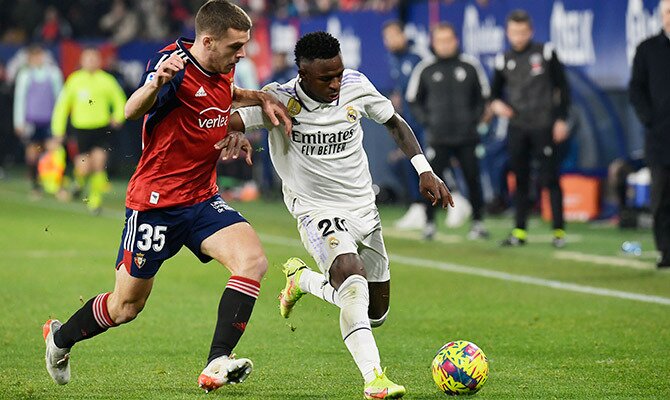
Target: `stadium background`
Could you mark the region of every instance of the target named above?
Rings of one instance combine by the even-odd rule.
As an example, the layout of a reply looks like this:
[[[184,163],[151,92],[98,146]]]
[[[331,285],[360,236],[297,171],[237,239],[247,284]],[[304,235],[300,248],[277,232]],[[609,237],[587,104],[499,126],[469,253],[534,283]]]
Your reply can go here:
[[[568,0],[546,1],[522,0],[380,1],[241,1],[255,20],[253,41],[248,47],[249,56],[256,68],[258,82],[264,82],[271,74],[271,57],[273,52],[290,52],[300,34],[320,29],[329,31],[341,40],[345,66],[360,69],[384,94],[393,88],[380,32],[383,23],[391,19],[403,19],[414,52],[427,55],[430,25],[442,19],[451,22],[459,33],[463,51],[478,57],[490,75],[494,55],[507,49],[504,31],[504,18],[514,8],[526,8],[534,20],[535,40],[554,42],[560,58],[567,66],[573,101],[571,113],[573,133],[569,154],[563,165],[563,172],[577,172],[603,177],[609,163],[616,157],[640,156],[644,133],[628,102],[626,89],[635,47],[640,41],[660,30],[657,0]],[[66,76],[77,68],[80,49],[85,45],[99,45],[106,57],[108,70],[112,70],[130,93],[136,85],[149,55],[178,35],[193,36],[191,18],[201,1],[174,1],[125,2],[126,12],[137,17],[138,29],[125,35],[112,31],[104,32],[90,15],[104,16],[110,9],[112,2],[73,0],[62,2],[3,2],[0,62],[4,65],[2,99],[3,109],[10,109],[12,80],[16,70],[21,48],[32,38],[45,42]],[[394,145],[382,127],[367,123],[366,141],[375,184],[402,192],[402,186],[387,164],[387,155]],[[113,176],[125,178],[131,173],[139,156],[138,123],[130,121],[116,138],[118,143],[110,161],[110,171]],[[3,113],[0,123],[0,136],[4,145],[0,147],[0,166],[20,162],[22,151],[11,130],[10,113]],[[62,26],[58,35],[44,39],[43,15],[50,7],[59,13]]]

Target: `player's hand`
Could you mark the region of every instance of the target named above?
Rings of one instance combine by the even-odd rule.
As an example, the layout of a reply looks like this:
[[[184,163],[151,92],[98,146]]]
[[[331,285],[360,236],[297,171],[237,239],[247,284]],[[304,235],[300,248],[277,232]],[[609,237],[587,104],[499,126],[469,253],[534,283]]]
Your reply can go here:
[[[242,151],[246,153],[245,161],[250,166],[253,164],[252,159],[252,146],[249,140],[244,135],[242,132],[234,131],[229,131],[225,138],[216,143],[214,147],[218,150],[221,150],[221,160],[227,160],[228,158],[237,159]]]
[[[269,118],[271,123],[275,126],[279,126],[280,122],[284,125],[285,134],[289,136],[292,130],[292,120],[285,105],[279,101],[276,97],[268,93],[260,92],[259,94],[261,102],[261,106],[264,112]]]
[[[176,53],[178,52],[173,52],[168,59],[162,62],[159,67],[155,74],[154,78],[151,82],[151,84],[159,88],[171,80],[180,70],[184,69],[185,65],[185,61]]]
[[[497,116],[501,117],[510,118],[514,116],[514,112],[512,108],[501,100],[495,99],[497,100],[492,101],[491,105],[491,109]]]
[[[563,142],[567,139],[569,135],[569,131],[567,123],[563,120],[558,119],[560,120],[556,120],[553,126],[553,140],[555,144],[559,144]]]
[[[26,134],[26,130],[25,126],[19,126],[15,127],[15,134],[20,138],[24,138]]]
[[[420,179],[419,186],[421,194],[428,200],[430,201],[433,207],[440,204],[443,209],[450,205],[453,209],[454,205],[452,196],[449,190],[443,181],[432,172],[429,171],[421,173],[419,179]]]

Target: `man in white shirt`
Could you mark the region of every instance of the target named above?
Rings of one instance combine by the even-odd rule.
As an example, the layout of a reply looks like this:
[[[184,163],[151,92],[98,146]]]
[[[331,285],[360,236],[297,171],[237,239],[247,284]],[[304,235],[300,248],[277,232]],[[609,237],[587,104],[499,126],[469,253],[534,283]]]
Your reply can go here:
[[[222,157],[237,157],[241,148],[246,151],[250,163],[251,148],[248,141],[231,131],[269,128],[269,144],[272,161],[281,179],[285,205],[296,219],[303,244],[318,265],[321,273],[314,272],[296,257],[283,264],[288,283],[280,295],[280,312],[287,319],[294,305],[304,293],[310,293],[340,307],[340,324],[342,336],[365,381],[364,396],[370,399],[401,398],[406,388],[394,383],[385,376],[371,328],[382,325],[388,314],[390,286],[389,262],[381,231],[381,224],[375,200],[367,157],[362,144],[364,134],[359,120],[364,117],[385,125],[398,145],[412,162],[420,177],[420,192],[435,205],[454,205],[446,185],[432,172],[410,127],[394,110],[391,101],[381,95],[363,73],[344,68],[338,40],[325,32],[315,32],[303,36],[296,45],[295,55],[300,75],[285,84],[271,83],[264,89],[278,97],[287,107],[293,119],[293,130],[288,137],[265,119],[259,107],[240,108],[231,118],[228,137],[216,145],[223,150]]]

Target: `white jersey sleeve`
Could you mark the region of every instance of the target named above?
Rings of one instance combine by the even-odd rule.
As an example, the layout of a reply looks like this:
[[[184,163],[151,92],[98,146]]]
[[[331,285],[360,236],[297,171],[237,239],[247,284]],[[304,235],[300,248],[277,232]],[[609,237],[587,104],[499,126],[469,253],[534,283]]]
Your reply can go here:
[[[265,128],[270,129],[273,127],[260,106],[250,106],[248,107],[240,107],[235,110],[240,116],[245,126],[245,131],[251,131]],[[265,86],[262,90],[268,92],[278,98],[277,89],[280,85],[274,82]]]
[[[362,92],[364,93],[363,104],[363,116],[380,124],[384,124],[394,115],[395,111],[392,103],[388,98],[384,97],[368,79],[364,74],[360,73]]]

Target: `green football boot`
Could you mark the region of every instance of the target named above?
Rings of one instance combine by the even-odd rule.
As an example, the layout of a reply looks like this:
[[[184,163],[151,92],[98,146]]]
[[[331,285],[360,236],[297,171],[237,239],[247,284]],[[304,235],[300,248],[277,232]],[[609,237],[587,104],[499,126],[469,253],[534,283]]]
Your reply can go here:
[[[286,277],[286,284],[284,288],[280,293],[279,297],[280,309],[281,317],[288,318],[295,304],[305,293],[299,288],[299,282],[302,271],[309,268],[301,259],[294,257],[287,260],[283,265],[283,271]]]
[[[405,395],[406,391],[405,387],[401,385],[397,385],[388,378],[385,373],[386,368],[380,375],[375,368],[375,374],[376,378],[364,386],[364,399],[397,399],[401,398]]]

